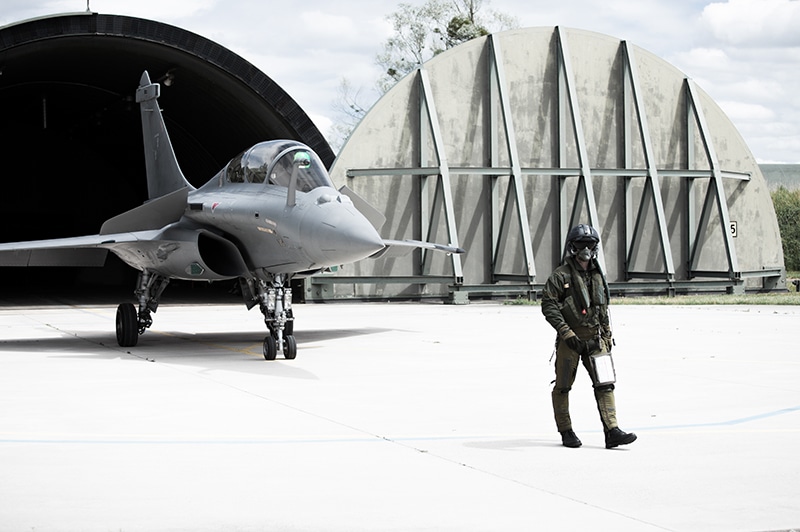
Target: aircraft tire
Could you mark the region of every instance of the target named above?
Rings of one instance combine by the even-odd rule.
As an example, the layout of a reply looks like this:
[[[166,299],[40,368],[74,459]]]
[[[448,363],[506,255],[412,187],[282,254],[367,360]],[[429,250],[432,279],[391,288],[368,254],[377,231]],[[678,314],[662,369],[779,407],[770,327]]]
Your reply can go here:
[[[263,345],[263,355],[266,360],[275,360],[277,355],[277,343],[275,339],[272,335],[267,335],[264,340]]]
[[[132,303],[123,303],[118,306],[116,317],[116,335],[119,346],[124,347],[133,347],[137,345],[139,336],[138,331],[139,327],[136,309]]]
[[[297,354],[297,345],[295,337],[292,335],[288,335],[284,337],[284,355],[285,359],[291,360],[296,358]]]

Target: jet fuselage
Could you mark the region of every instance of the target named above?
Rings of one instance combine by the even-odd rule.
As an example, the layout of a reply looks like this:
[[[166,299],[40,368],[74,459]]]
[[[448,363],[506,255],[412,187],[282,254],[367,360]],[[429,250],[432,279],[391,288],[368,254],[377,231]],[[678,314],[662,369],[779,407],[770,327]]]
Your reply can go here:
[[[287,189],[278,185],[258,183],[226,183],[224,187],[217,187],[213,181],[189,195],[189,205],[182,223],[192,222],[201,227],[212,228],[236,244],[249,271],[264,270],[273,274],[320,270],[332,266],[353,262],[367,257],[383,248],[384,244],[377,232],[361,213],[357,211],[349,198],[330,187],[318,187],[308,192],[297,192],[294,205],[287,205]]]

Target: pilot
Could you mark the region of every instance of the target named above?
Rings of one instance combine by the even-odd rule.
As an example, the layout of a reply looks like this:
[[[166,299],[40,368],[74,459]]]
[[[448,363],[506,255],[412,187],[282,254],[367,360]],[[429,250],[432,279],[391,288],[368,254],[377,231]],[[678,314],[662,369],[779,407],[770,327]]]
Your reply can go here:
[[[606,449],[632,443],[637,438],[636,434],[623,432],[617,424],[614,390],[614,384],[599,384],[590,362],[590,355],[601,352],[610,352],[613,343],[608,311],[609,295],[607,281],[597,261],[597,256],[600,239],[598,232],[591,225],[581,224],[570,230],[567,236],[565,258],[562,264],[554,270],[544,286],[541,307],[546,320],[557,332],[556,347],[555,378],[552,399],[555,421],[564,446],[572,448],[580,447],[582,443],[573,430],[569,410],[569,394],[581,362],[588,371],[594,387],[594,394],[604,430]]]

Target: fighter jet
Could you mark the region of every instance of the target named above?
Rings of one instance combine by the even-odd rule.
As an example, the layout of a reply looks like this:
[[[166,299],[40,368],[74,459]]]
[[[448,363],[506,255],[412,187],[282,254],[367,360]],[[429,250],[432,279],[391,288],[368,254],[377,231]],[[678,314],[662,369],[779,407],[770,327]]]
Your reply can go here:
[[[417,247],[452,253],[464,253],[460,247],[409,240],[383,240],[371,222],[356,208],[351,195],[365,212],[371,208],[356,196],[336,190],[320,158],[307,146],[295,140],[273,140],[257,143],[234,158],[204,185],[196,189],[187,180],[179,167],[158,102],[161,85],[152,82],[145,70],[135,95],[141,111],[149,201],[138,207],[105,221],[98,235],[0,244],[0,266],[72,265],[88,257],[99,258],[102,265],[109,250],[140,272],[135,293],[139,308],[129,301],[119,305],[116,315],[116,337],[120,347],[136,346],[139,337],[151,326],[162,294],[171,279],[215,281],[238,279],[248,311],[258,304],[268,330],[262,348],[266,360],[274,360],[280,350],[286,359],[294,359],[297,353],[290,281],[295,277],[310,275],[338,265],[381,255],[391,247],[410,249]]]

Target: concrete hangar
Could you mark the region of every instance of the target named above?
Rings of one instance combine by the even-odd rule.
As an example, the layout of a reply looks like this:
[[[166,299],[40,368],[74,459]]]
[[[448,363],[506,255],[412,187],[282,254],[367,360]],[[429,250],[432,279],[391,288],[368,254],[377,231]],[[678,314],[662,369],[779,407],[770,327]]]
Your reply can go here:
[[[595,33],[558,27],[512,30],[467,42],[434,58],[394,86],[366,115],[335,159],[323,137],[296,103],[266,75],[225,48],[187,31],[153,21],[120,16],[90,13],[61,15],[0,28],[0,101],[3,111],[4,164],[15,178],[5,180],[13,197],[38,199],[20,201],[3,212],[2,239],[8,241],[93,233],[105,219],[145,201],[140,128],[131,97],[140,72],[146,69],[168,86],[162,96],[177,153],[186,174],[204,181],[241,149],[260,140],[283,137],[304,141],[321,155],[338,187],[345,185],[377,209],[384,238],[411,238],[454,243],[468,250],[464,256],[419,253],[363,261],[305,280],[305,300],[418,298],[431,297],[460,302],[486,295],[534,296],[561,258],[564,235],[574,223],[590,223],[600,230],[604,243],[601,257],[614,293],[665,293],[786,289],[780,234],[768,189],[752,154],[728,118],[701,88],[671,65],[628,42]]]

